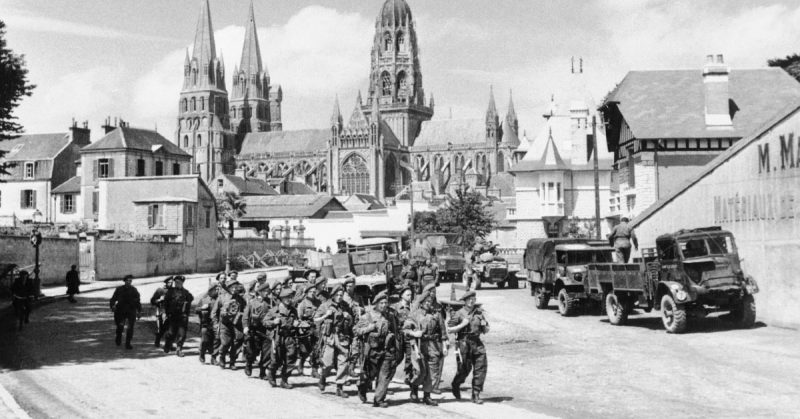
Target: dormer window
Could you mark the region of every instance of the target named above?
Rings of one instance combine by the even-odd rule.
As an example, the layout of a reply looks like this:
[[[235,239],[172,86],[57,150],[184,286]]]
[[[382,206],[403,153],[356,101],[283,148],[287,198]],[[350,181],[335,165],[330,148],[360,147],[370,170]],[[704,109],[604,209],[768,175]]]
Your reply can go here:
[[[35,162],[26,162],[24,168],[24,179],[34,179],[35,175],[35,166],[36,166]]]

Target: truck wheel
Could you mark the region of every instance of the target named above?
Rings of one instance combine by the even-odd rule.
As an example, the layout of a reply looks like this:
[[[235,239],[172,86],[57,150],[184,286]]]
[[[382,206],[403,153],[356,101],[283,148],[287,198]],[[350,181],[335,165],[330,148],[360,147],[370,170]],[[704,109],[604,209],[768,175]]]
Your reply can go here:
[[[628,304],[622,303],[616,294],[611,292],[606,295],[605,302],[605,310],[611,324],[614,325],[624,325],[627,320],[629,312],[627,308]]]
[[[732,316],[739,327],[744,328],[752,328],[755,323],[756,315],[756,307],[753,295],[747,294],[742,300],[736,308],[732,312]]]
[[[545,309],[549,306],[550,295],[545,292],[542,285],[531,285],[531,293],[535,296],[536,300],[536,309]]]
[[[505,287],[506,283],[505,281],[501,281],[496,284],[497,286],[497,288],[501,289]]]
[[[509,288],[516,289],[520,288],[519,287],[519,283],[517,277],[514,275],[510,275],[508,281],[507,280]]]
[[[562,316],[571,316],[575,315],[577,310],[578,300],[570,297],[566,289],[562,288],[558,294],[557,300],[559,312]]]
[[[673,298],[670,294],[666,294],[662,298],[661,302],[662,320],[667,333],[676,333],[676,334],[685,332],[687,327],[687,317],[686,312],[683,307],[676,304]]]

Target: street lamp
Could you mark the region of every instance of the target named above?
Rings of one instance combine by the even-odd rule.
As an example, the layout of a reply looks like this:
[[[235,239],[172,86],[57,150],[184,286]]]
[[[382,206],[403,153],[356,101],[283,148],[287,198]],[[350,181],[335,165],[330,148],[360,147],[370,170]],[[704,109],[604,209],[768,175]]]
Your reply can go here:
[[[33,228],[30,239],[31,243],[35,249],[34,283],[36,290],[36,294],[38,297],[41,293],[40,280],[39,247],[42,241],[42,236],[39,230],[39,225],[42,215],[42,213],[37,208],[32,215],[33,221]]]

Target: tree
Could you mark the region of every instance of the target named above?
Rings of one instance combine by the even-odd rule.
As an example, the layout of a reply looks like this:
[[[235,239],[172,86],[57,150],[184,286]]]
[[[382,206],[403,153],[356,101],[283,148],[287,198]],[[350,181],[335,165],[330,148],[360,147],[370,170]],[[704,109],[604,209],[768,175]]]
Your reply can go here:
[[[436,221],[441,231],[459,234],[461,245],[465,248],[472,248],[478,238],[483,238],[491,232],[496,223],[493,215],[484,208],[484,198],[479,192],[471,191],[466,187],[456,189],[455,196],[448,196],[446,204],[438,209],[436,213]]]
[[[238,194],[231,192],[225,192],[222,196],[217,199],[217,204],[218,212],[223,220],[227,222],[229,231],[228,233],[229,237],[233,238],[234,226],[234,222],[246,214],[246,204],[242,198]]]
[[[17,107],[24,96],[30,96],[35,86],[29,83],[27,77],[28,72],[25,66],[24,56],[15,54],[7,46],[5,34],[5,23],[0,19],[0,141],[16,138],[23,132],[23,128],[17,121],[17,117],[13,116],[13,110]],[[9,174],[8,170],[12,165],[4,161],[0,166],[0,174]],[[0,149],[0,158],[7,154]]]
[[[565,232],[567,237],[574,238],[585,238],[590,239],[595,237],[595,225],[593,220],[587,220],[576,217],[571,217],[568,221]]]
[[[438,223],[437,218],[436,212],[432,211],[422,211],[420,212],[415,212],[414,219],[414,223],[415,231],[419,233],[431,233],[442,232],[441,227]]]
[[[784,58],[776,58],[768,60],[767,65],[773,67],[779,67],[783,69],[793,77],[800,82],[800,55],[796,54],[788,55]]]

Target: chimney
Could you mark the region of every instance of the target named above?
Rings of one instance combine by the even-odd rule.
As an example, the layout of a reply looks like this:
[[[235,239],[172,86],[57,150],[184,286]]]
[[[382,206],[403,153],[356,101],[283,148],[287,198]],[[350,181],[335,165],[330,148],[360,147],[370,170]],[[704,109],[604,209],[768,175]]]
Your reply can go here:
[[[729,76],[730,68],[724,63],[723,54],[715,55],[707,55],[705,64],[703,68],[703,78],[705,101],[705,120],[707,128],[732,128],[732,122],[730,113]]]
[[[81,147],[85,146],[90,144],[90,129],[88,129],[88,123],[84,122],[82,126],[78,126],[77,122],[73,118],[72,123],[70,127],[70,132],[71,142]]]

